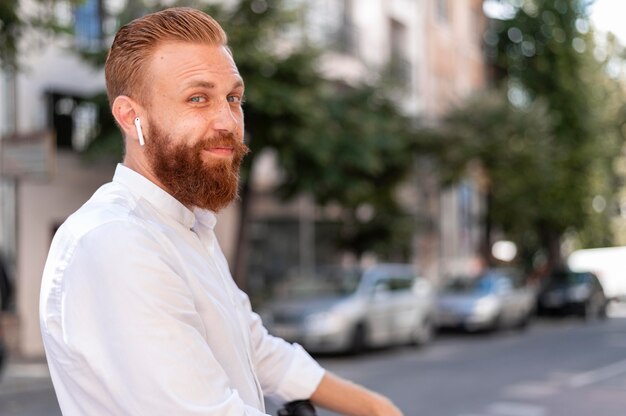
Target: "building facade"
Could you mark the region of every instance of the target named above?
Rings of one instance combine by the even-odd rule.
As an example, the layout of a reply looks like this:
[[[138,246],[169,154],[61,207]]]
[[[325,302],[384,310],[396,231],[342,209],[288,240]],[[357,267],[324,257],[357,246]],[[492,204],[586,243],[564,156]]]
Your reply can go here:
[[[482,6],[483,0],[427,0],[422,2],[424,38],[420,74],[421,78],[420,87],[423,102],[422,117],[434,123],[453,106],[458,104],[469,95],[486,87],[487,83],[487,71],[483,49],[483,37],[486,21]],[[476,175],[468,176],[457,186],[447,189],[440,189],[425,177],[424,214],[429,223],[435,224],[435,232],[428,230],[417,240],[431,253],[436,250],[436,255],[425,255],[426,268],[434,279],[443,280],[448,276],[473,270],[482,241],[482,229],[480,219],[484,210],[484,194]],[[425,174],[430,175],[427,168]]]

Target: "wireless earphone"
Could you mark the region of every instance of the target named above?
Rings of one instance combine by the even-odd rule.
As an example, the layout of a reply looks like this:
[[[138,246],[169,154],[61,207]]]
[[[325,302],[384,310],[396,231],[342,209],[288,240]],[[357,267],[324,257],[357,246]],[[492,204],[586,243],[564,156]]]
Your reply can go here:
[[[140,119],[139,117],[136,117],[134,121],[139,141],[140,146],[144,146],[145,143],[142,131]]]

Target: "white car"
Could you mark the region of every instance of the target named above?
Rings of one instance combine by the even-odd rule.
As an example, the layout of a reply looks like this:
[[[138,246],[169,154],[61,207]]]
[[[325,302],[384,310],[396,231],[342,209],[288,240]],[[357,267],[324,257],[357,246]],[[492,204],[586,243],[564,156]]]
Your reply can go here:
[[[536,294],[533,288],[526,285],[521,277],[508,270],[490,269],[476,276],[470,277],[462,277],[451,280],[438,295],[436,320],[439,328],[458,327],[468,331],[487,330],[495,330],[508,327],[514,327],[525,328],[534,314],[536,299]]]
[[[427,344],[433,336],[435,299],[433,288],[427,280],[418,276],[413,266],[406,264],[380,264],[363,271],[334,269],[312,279],[291,280],[283,289],[283,294],[270,303],[261,315],[269,332],[288,341],[298,343],[311,352],[359,352],[368,348],[404,343]]]

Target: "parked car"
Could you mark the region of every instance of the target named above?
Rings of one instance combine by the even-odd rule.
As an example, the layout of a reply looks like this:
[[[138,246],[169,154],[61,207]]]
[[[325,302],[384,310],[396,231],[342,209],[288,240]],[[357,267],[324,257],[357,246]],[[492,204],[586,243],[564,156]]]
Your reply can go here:
[[[572,271],[583,272],[592,272],[598,279],[603,289],[605,295],[609,300],[626,301],[626,269],[624,266],[624,260],[626,257],[626,246],[608,247],[576,250],[569,255],[567,259],[567,269]]]
[[[488,269],[476,276],[452,278],[438,296],[436,321],[439,328],[460,328],[468,331],[489,330],[495,330],[507,327],[526,327],[534,313],[536,298],[534,289],[526,284],[521,274],[513,270],[503,269]]]
[[[539,293],[537,309],[539,314],[575,314],[585,318],[599,318],[606,317],[606,313],[608,301],[602,286],[597,276],[591,272],[577,272],[569,271],[558,271],[545,278]]]
[[[407,264],[379,264],[364,271],[336,268],[328,269],[312,279],[296,279],[283,286],[281,295],[270,303],[261,314],[264,322],[270,333],[289,341],[298,343],[311,352],[359,352],[368,348],[408,342],[422,345],[430,342],[433,334],[433,323],[435,299],[433,288],[426,279],[419,277],[412,266]]]

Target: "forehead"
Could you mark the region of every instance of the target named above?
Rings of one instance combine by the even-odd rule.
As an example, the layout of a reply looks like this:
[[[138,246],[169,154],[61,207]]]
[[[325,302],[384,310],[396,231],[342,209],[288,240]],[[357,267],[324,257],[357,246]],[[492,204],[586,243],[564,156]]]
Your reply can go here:
[[[182,86],[183,83],[190,82],[233,83],[241,80],[237,67],[230,53],[224,45],[209,45],[200,43],[178,42],[170,41],[159,44],[152,54],[149,64],[148,72],[153,82],[160,84],[164,83]]]

